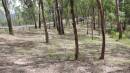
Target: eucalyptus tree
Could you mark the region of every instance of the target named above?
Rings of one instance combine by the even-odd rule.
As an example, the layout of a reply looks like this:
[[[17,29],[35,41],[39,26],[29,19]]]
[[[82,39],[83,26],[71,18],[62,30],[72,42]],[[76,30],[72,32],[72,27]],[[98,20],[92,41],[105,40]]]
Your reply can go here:
[[[38,1],[39,11],[39,28],[41,28],[41,7],[40,0]]]
[[[47,28],[45,16],[44,12],[45,14],[44,9],[43,1],[41,0],[40,1],[40,3],[42,12],[43,22],[44,26],[45,34],[46,43],[49,43],[49,37]]]
[[[9,34],[14,35],[12,24],[10,12],[8,8],[8,0],[2,0],[2,2],[5,13],[8,24],[9,30]]]
[[[105,36],[104,23],[105,23],[104,18],[104,10],[102,2],[102,0],[96,0],[97,2],[100,13],[101,19],[101,24],[102,36],[102,48],[101,55],[100,59],[104,59],[105,53]]]
[[[74,0],[70,0],[71,13],[72,17],[72,23],[75,37],[75,47],[76,45],[75,50],[75,60],[77,60],[79,56],[79,50],[78,37],[76,24],[75,18],[74,7]]]
[[[63,21],[61,12],[62,8],[61,10],[61,5],[59,1],[60,0],[55,0],[55,4],[57,17],[57,24],[58,22],[57,26],[58,32],[61,36],[62,35],[64,34],[64,29],[63,23],[62,19]]]

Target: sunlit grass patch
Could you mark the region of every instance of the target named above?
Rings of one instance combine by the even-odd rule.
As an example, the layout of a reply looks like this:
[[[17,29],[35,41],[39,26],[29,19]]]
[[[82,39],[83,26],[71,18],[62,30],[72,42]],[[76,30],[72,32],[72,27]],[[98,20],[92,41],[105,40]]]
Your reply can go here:
[[[92,38],[93,37],[82,37],[84,38],[80,38],[80,41],[83,43],[99,43],[100,41],[99,42],[100,39],[96,37],[95,36],[92,41]]]
[[[121,40],[119,40],[119,42],[123,43],[128,46],[130,47],[130,39],[126,38],[125,38]]]
[[[67,53],[63,53],[59,52],[61,53],[48,53],[47,57],[51,60],[74,60],[74,53],[71,52]]]

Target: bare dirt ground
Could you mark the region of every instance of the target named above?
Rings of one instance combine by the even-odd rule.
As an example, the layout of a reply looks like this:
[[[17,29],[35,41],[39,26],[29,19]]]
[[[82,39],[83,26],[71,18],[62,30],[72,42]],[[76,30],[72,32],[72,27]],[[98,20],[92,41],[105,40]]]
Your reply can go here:
[[[62,36],[58,35],[56,30],[52,28],[49,31],[49,35],[50,43],[48,44],[44,43],[44,31],[42,30],[36,29],[32,29],[23,31],[16,31],[14,36],[9,35],[5,34],[0,34],[0,73],[130,73],[130,47],[124,44],[119,42],[112,39],[107,36],[106,42],[106,53],[105,60],[100,60],[98,59],[100,55],[101,47],[101,36],[97,36],[98,33],[95,30],[94,35],[94,40],[91,40],[91,35],[87,35],[86,32],[86,26],[81,26],[85,28],[82,28],[82,30],[78,24],[79,43],[80,47],[80,56],[78,61],[73,61],[74,55],[74,39],[73,32],[72,28],[66,28],[65,31],[65,35]]]

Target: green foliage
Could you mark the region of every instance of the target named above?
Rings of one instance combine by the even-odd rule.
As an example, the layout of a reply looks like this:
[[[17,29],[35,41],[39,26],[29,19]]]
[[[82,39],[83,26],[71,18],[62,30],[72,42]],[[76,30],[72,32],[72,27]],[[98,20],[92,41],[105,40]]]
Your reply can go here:
[[[110,34],[110,37],[113,38],[116,36],[116,29],[114,28],[110,29],[108,29],[108,34]]]
[[[127,21],[126,22],[130,24],[130,0],[124,0],[124,10],[126,15],[126,19]]]

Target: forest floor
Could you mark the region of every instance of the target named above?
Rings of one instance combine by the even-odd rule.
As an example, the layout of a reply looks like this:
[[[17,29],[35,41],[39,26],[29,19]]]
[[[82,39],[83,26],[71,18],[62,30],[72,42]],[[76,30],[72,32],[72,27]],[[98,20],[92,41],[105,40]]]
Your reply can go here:
[[[79,44],[80,50],[80,56],[78,61],[73,61],[74,57],[74,46],[75,48],[74,42],[74,38],[73,31],[72,27],[68,28],[69,27],[65,28],[65,35],[58,35],[56,29],[51,28],[49,31],[49,35],[50,43],[46,45],[44,38],[44,30],[35,29],[31,29],[15,31],[15,35],[14,36],[8,35],[6,32],[5,34],[1,33],[0,36],[0,73],[130,73],[130,46],[126,44],[122,43],[111,38],[107,35],[106,38],[106,51],[105,60],[99,60],[101,48],[101,36],[98,36],[98,32],[94,31],[94,40],[91,39],[91,34],[90,32],[88,36],[86,33],[86,26],[81,25],[83,26],[78,25]]]

